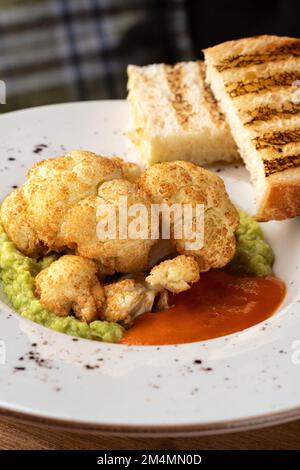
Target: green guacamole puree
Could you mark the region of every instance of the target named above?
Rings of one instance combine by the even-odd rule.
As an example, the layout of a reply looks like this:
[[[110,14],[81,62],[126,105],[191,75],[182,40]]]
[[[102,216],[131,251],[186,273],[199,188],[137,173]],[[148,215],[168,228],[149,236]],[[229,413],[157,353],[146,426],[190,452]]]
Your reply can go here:
[[[54,256],[49,256],[38,262],[25,256],[18,251],[12,242],[10,242],[0,223],[0,278],[5,292],[12,305],[22,316],[54,330],[74,336],[95,340],[109,342],[117,342],[122,339],[123,333],[123,329],[119,324],[102,321],[95,321],[89,324],[79,321],[74,316],[61,317],[49,312],[43,308],[40,302],[34,295],[34,277],[43,269],[49,265],[57,258]]]
[[[7,236],[0,223],[0,278],[5,292],[13,307],[23,316],[53,330],[74,336],[106,342],[117,342],[122,339],[124,329],[119,324],[102,321],[95,321],[89,324],[79,321],[74,316],[61,317],[49,312],[43,308],[40,302],[34,295],[34,278],[40,271],[50,265],[57,257],[49,256],[44,258],[40,261],[36,261],[21,254]],[[262,232],[257,222],[245,212],[240,211],[240,225],[236,232],[237,246],[235,257],[228,266],[229,270],[239,273],[257,276],[266,276],[271,274],[274,257],[272,250],[265,240]]]
[[[227,268],[231,271],[238,273],[256,276],[264,277],[272,274],[272,269],[274,261],[274,254],[269,244],[265,241],[263,233],[258,223],[253,218],[243,211],[239,210],[240,220],[240,224],[236,232],[237,246],[235,255],[233,259],[229,264]]]

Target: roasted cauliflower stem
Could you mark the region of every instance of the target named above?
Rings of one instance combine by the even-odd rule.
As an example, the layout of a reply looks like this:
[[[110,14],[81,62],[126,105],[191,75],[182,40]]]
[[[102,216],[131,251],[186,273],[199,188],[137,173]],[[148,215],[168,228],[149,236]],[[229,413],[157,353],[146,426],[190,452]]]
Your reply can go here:
[[[105,274],[113,274],[114,272],[131,273],[143,271],[148,265],[150,250],[157,240],[151,239],[150,212],[150,206],[151,202],[148,197],[141,194],[135,184],[123,179],[116,179],[105,183],[99,187],[98,196],[85,199],[74,205],[66,214],[61,230],[61,236],[66,246],[75,249],[77,254],[98,261],[101,272]],[[140,204],[147,209],[149,216],[143,217],[145,228],[144,238],[132,238],[129,230],[123,239],[119,237],[119,204],[126,195],[128,208],[135,204]],[[105,217],[112,209],[116,215],[117,228],[115,237],[110,238],[97,230],[97,226],[103,222],[105,232]],[[139,215],[139,211],[131,216],[128,212],[128,226]]]
[[[176,258],[164,261],[158,265],[153,267],[149,276],[146,277],[146,282],[153,290],[160,291],[165,289],[175,294],[182,292],[189,289],[191,284],[196,282],[200,279],[199,266],[195,258],[191,256],[179,255]]]
[[[35,230],[29,225],[27,216],[26,207],[23,194],[23,188],[18,188],[6,197],[0,208],[0,219],[4,229],[10,240],[12,240],[22,253],[30,257],[33,257],[47,253],[47,248],[40,240]]]
[[[144,313],[153,311],[152,310],[157,291],[151,289],[145,284],[135,279],[126,279],[104,286],[106,297],[106,303],[103,312],[103,319],[113,322],[120,322],[125,326],[130,326],[136,317]]]
[[[104,290],[97,278],[97,266],[93,261],[77,256],[69,255],[65,255],[53,263],[47,268],[43,270],[36,276],[35,281],[36,294],[40,299],[42,306],[49,311],[54,313],[59,316],[68,316],[72,311],[77,318],[88,323],[98,319],[105,299],[105,295]]]
[[[212,268],[220,268],[226,265],[234,255],[236,246],[235,231],[239,223],[239,216],[227,193],[222,179],[216,175],[192,163],[184,161],[175,161],[156,164],[145,171],[140,177],[137,182],[139,189],[155,203],[165,203],[169,205],[176,203],[191,203],[195,209],[196,204],[204,204],[204,243],[202,248],[191,250],[185,249],[190,240],[185,239],[184,236],[180,239],[172,239],[178,253],[192,255],[196,258],[201,271],[206,271]]]

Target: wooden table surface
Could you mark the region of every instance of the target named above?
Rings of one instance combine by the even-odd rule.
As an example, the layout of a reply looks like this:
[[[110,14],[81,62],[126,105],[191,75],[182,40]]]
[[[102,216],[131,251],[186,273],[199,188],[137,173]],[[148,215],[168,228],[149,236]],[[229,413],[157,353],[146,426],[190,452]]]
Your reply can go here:
[[[214,436],[179,438],[145,438],[114,436],[63,431],[49,427],[39,427],[35,425],[20,423],[1,418],[0,423],[0,450],[26,449],[37,450],[55,450],[68,449],[72,450],[81,449],[111,450],[116,449],[125,450],[181,450],[250,449],[284,449],[289,450],[300,449],[300,421],[290,423],[274,427],[237,433]]]

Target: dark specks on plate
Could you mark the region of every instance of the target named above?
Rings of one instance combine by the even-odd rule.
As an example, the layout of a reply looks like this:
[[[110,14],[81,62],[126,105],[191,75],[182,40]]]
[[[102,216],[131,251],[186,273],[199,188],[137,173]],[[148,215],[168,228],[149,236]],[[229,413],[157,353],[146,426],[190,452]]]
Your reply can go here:
[[[198,364],[196,365],[201,364],[202,364],[202,360],[198,359],[195,359],[194,362],[194,364]]]
[[[95,364],[97,365],[93,365],[87,364],[85,365],[85,369],[90,370],[98,369],[99,367],[99,365]]]
[[[35,145],[34,150],[33,148],[33,153],[38,154],[40,154],[44,149],[48,147],[48,146],[49,145],[43,143]]]
[[[50,361],[43,358],[40,355],[37,351],[31,350],[25,354],[19,357],[18,361],[19,361],[23,364],[26,363],[27,361],[36,365],[41,368],[52,369],[52,366]],[[25,368],[22,364],[22,368],[18,366],[14,367],[15,370],[25,370]],[[32,348],[33,348],[37,347],[37,343],[32,343]]]

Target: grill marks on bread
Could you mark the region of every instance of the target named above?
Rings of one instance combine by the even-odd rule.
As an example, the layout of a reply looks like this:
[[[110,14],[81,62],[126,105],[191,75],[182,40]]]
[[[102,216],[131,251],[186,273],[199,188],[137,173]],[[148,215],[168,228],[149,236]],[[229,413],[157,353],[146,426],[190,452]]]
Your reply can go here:
[[[275,107],[265,104],[259,106],[253,109],[249,109],[244,112],[249,117],[244,123],[244,125],[249,126],[259,123],[260,120],[266,122],[281,119],[288,119],[294,116],[300,115],[300,103],[294,103],[290,101],[286,101],[279,106]]]
[[[258,221],[282,220],[300,215],[300,101],[299,97],[300,87],[300,39],[267,35],[227,42],[204,50],[207,72],[207,77],[227,119],[241,155],[250,173],[256,195],[257,207],[256,217]]]
[[[187,129],[190,123],[190,119],[195,115],[192,104],[187,97],[187,86],[184,82],[184,63],[179,63],[174,66],[164,64],[164,70],[167,83],[171,93],[170,103],[175,111],[177,121],[183,129]],[[216,125],[220,125],[224,124],[225,118],[223,113],[219,109],[217,101],[214,96],[209,85],[205,81],[205,69],[202,61],[197,61],[200,79],[203,84],[203,88],[204,98],[209,109],[210,114]]]
[[[270,160],[264,159],[263,160],[263,161],[265,176],[269,176],[280,172],[300,167],[300,154],[295,154],[297,155],[286,155],[283,157],[276,157]]]
[[[204,89],[204,98],[208,106],[212,117],[217,125],[224,123],[225,119],[224,115],[220,110],[218,103],[208,83],[206,82],[205,77],[205,68],[204,64],[200,61],[198,61],[198,64],[200,79],[203,83]]]
[[[278,46],[262,52],[257,52],[248,54],[244,54],[232,55],[226,58],[217,65],[216,64],[217,71],[222,72],[231,69],[248,67],[250,66],[263,64],[267,62],[273,62],[290,59],[292,57],[300,57],[300,40],[291,40],[284,45]]]
[[[300,79],[300,69],[294,71],[271,74],[263,77],[258,77],[252,80],[245,81],[241,80],[234,82],[229,82],[225,84],[227,91],[231,98],[235,98],[246,95],[250,93],[257,94],[268,91],[273,91],[278,88],[287,87],[292,87],[294,83]]]
[[[267,132],[253,139],[257,150],[269,148],[278,149],[282,150],[282,148],[286,145],[300,143],[300,128],[295,128],[297,129],[293,129],[282,131],[273,131]]]
[[[172,93],[171,104],[175,111],[177,120],[183,129],[186,129],[188,126],[190,117],[194,114],[192,106],[190,102],[185,97],[187,88],[183,80],[183,65],[180,63],[173,66],[164,64],[164,69],[167,82],[171,92]]]
[[[291,39],[280,45],[258,46],[258,49],[244,54],[231,54],[219,62],[215,67],[221,73],[226,72],[230,76],[229,70],[234,76],[234,69],[245,70],[245,79],[233,80],[225,82],[226,91],[232,99],[239,99],[237,105],[241,119],[246,127],[254,129],[256,135],[252,140],[257,150],[262,152],[264,172],[266,177],[286,170],[300,167],[300,154],[294,150],[288,155],[290,149],[284,149],[289,145],[300,146],[300,129],[296,121],[300,113],[300,100],[293,100],[293,95],[300,83],[300,68],[295,60],[292,70],[284,70],[284,64],[300,57],[300,40]],[[248,98],[251,94],[260,96],[259,105],[253,106]],[[283,120],[287,121],[284,128],[278,129],[278,123]],[[260,67],[254,68],[263,64],[271,66],[267,72]],[[275,100],[278,93],[282,97],[277,101]],[[251,76],[249,80],[249,69],[252,65]],[[281,62],[277,67],[276,62]],[[285,155],[281,152],[285,151]]]

